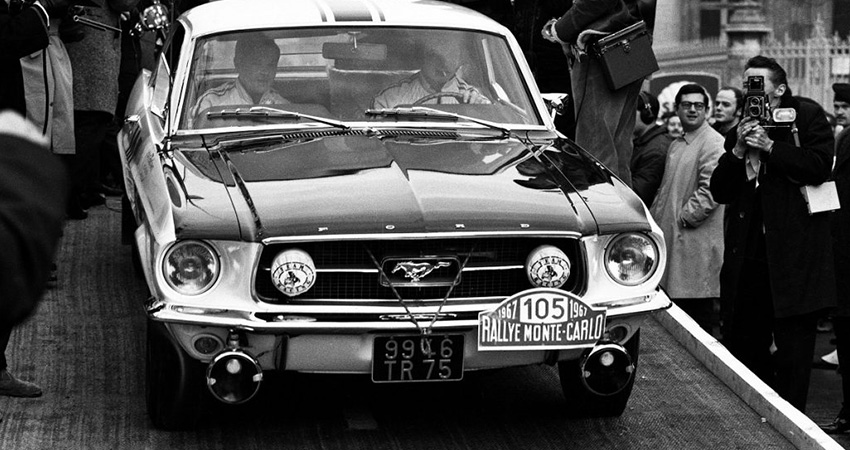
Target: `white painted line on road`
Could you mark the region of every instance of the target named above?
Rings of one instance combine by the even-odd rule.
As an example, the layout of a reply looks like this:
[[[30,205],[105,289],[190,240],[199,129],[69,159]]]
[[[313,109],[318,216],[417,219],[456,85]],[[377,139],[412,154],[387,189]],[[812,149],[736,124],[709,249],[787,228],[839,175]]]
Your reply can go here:
[[[811,419],[791,405],[732,355],[724,346],[705,331],[686,313],[674,304],[671,308],[653,314],[654,318],[683,346],[725,384],[768,422],[797,448],[807,450],[843,450],[842,446],[819,428]]]

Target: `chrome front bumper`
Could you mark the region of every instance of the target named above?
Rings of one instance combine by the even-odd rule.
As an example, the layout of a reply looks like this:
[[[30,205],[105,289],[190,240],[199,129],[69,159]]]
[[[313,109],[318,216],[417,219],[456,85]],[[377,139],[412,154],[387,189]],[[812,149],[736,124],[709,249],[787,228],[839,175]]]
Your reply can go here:
[[[242,349],[255,356],[264,370],[284,370],[326,373],[370,373],[375,335],[407,335],[419,333],[419,329],[410,321],[341,322],[296,320],[306,318],[307,312],[292,308],[280,313],[284,320],[270,321],[259,319],[256,312],[208,309],[177,305],[167,305],[151,302],[148,306],[149,318],[164,322],[172,335],[192,358],[208,362],[215,354],[202,354],[192,345],[197,336],[204,334],[225,341],[231,329],[243,334],[247,343]],[[474,370],[518,366],[578,358],[584,349],[562,350],[478,351],[478,320],[437,320],[429,330],[433,334],[464,334],[464,370]],[[607,327],[625,326],[628,331],[621,341],[627,341],[640,326],[646,314],[669,307],[672,303],[666,293],[659,289],[644,301],[627,306],[608,308]],[[436,307],[410,308],[411,312],[424,314],[435,313]],[[442,313],[458,312],[460,308],[444,307]],[[430,320],[420,321],[420,327],[430,326]],[[398,314],[398,307],[391,312]]]

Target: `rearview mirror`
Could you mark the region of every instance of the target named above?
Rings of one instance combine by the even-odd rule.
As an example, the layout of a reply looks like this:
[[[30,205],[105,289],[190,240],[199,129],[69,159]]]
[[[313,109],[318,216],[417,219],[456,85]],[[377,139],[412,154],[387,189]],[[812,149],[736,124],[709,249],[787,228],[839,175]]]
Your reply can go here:
[[[325,59],[347,59],[362,60],[381,61],[386,59],[387,48],[385,44],[355,43],[342,43],[328,42],[323,44],[322,49],[322,54]]]

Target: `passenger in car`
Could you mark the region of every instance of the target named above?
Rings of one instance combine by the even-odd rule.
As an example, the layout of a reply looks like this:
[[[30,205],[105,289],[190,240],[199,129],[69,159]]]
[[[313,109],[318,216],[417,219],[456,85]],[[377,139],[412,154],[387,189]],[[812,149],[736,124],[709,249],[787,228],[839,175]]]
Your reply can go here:
[[[224,83],[208,90],[200,96],[193,111],[196,114],[214,106],[287,104],[291,103],[273,89],[280,51],[273,39],[256,34],[241,38],[237,42],[235,47],[234,66],[238,74],[238,79]]]
[[[461,79],[458,74],[461,64],[459,54],[444,54],[434,48],[428,48],[423,55],[421,68],[416,74],[396,84],[386,88],[377,95],[373,102],[373,108],[379,109],[395,107],[399,105],[428,104],[457,104],[461,103],[484,104],[492,103],[478,89]]]

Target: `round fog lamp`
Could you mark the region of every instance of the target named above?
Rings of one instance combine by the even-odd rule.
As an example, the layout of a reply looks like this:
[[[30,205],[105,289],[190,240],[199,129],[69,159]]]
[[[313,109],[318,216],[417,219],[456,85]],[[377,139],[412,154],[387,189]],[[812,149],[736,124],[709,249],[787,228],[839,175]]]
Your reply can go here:
[[[629,331],[627,327],[622,325],[616,325],[611,327],[608,331],[608,339],[614,342],[621,343],[624,341]]]
[[[557,247],[550,245],[544,245],[538,247],[531,251],[527,258],[525,266],[529,280],[534,287],[539,287],[560,288],[566,283],[570,275],[571,264],[569,259],[565,253]]]
[[[205,355],[209,355],[218,352],[223,346],[221,342],[217,337],[210,335],[202,335],[195,338],[193,342],[193,348],[200,353]]]
[[[250,355],[239,349],[225,351],[216,356],[208,366],[206,376],[208,389],[218,400],[230,404],[239,404],[250,400],[258,391],[263,378],[263,372],[258,362]]]
[[[290,297],[296,296],[305,292],[311,288],[315,282],[316,278],[316,270],[314,262],[308,253],[299,249],[287,249],[275,256],[271,266],[271,279],[275,287],[284,294]]]

